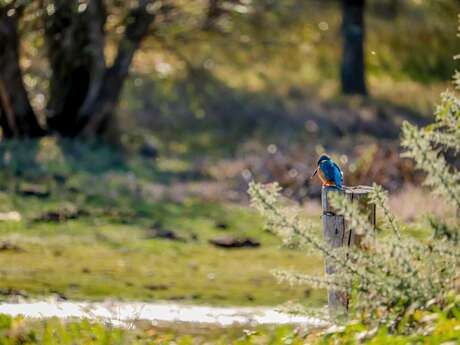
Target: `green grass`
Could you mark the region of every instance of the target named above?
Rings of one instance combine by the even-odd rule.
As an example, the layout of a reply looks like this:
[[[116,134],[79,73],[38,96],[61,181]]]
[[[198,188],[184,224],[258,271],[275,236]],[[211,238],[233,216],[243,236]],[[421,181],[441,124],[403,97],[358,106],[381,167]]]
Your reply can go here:
[[[325,302],[324,291],[311,291],[304,288],[279,285],[269,272],[275,268],[290,268],[314,274],[322,274],[322,261],[320,257],[282,248],[278,238],[264,230],[262,220],[249,208],[229,203],[201,200],[186,194],[176,201],[157,197],[153,188],[156,184],[168,188],[188,167],[187,162],[171,161],[158,164],[96,146],[66,142],[63,147],[50,138],[39,142],[21,143],[1,146],[4,155],[9,151],[14,157],[12,161],[3,161],[0,185],[0,211],[18,211],[22,216],[21,222],[0,222],[0,243],[14,243],[20,250],[0,250],[0,287],[7,291],[23,290],[28,296],[45,296],[55,293],[71,299],[99,299],[111,298],[150,301],[157,300],[176,300],[193,303],[224,305],[275,305],[292,300],[299,300],[310,306],[322,306]],[[220,249],[210,244],[209,239],[224,235],[253,237],[261,242],[260,248]],[[82,214],[76,218],[57,222],[36,220],[45,214],[70,208],[80,210]],[[152,238],[152,227],[173,231],[185,241],[180,241]],[[21,193],[33,185],[49,192],[47,197],[26,196]]]
[[[177,328],[173,329],[149,325],[141,326],[134,330],[128,330],[106,326],[100,323],[85,321],[74,321],[66,322],[56,319],[40,321],[32,321],[19,318],[12,318],[0,315],[0,343],[5,345],[34,344],[50,345],[55,344],[86,344],[91,345],[114,344],[128,344],[161,345],[173,344],[184,345],[202,345],[209,344],[230,345],[260,345],[264,344],[279,345],[285,344],[296,345],[303,344],[302,338],[296,335],[296,331],[290,327],[258,327],[254,329],[245,329],[237,327],[232,327],[224,329],[211,329],[204,326],[196,327]]]
[[[0,212],[19,211],[22,217],[20,222],[0,222],[0,243],[13,243],[22,250],[0,250],[0,286],[6,295],[1,298],[9,298],[8,292],[23,291],[30,296],[46,296],[54,293],[73,299],[99,300],[109,298],[150,301],[157,300],[170,300],[201,304],[228,305],[275,305],[294,300],[313,307],[325,305],[326,299],[324,291],[277,283],[269,271],[278,268],[285,268],[316,275],[324,273],[322,259],[319,255],[283,248],[278,238],[264,230],[262,219],[248,206],[200,198],[187,191],[182,191],[172,199],[158,192],[158,187],[167,190],[179,182],[184,183],[198,179],[213,181],[209,176],[194,176],[194,162],[171,156],[155,161],[144,159],[128,151],[124,153],[104,146],[79,142],[60,142],[49,137],[37,142],[4,142],[0,150]],[[253,237],[261,242],[260,248],[221,249],[209,244],[210,239],[224,235]],[[82,213],[77,218],[58,222],[36,220],[50,211],[56,212],[65,209],[76,209]],[[152,238],[152,227],[173,231],[185,241],[175,241]],[[426,228],[417,223],[408,227],[409,236],[427,237]],[[24,189],[37,188],[50,193],[47,197],[23,196]],[[310,218],[316,231],[321,231],[319,214]]]
[[[295,268],[317,274],[323,269],[319,257],[309,257],[297,252],[281,250],[267,239],[260,249],[241,249],[227,250],[214,248],[203,239],[196,243],[173,243],[163,240],[145,238],[145,230],[139,227],[109,224],[98,225],[78,221],[53,227],[20,228],[16,226],[1,238],[19,245],[24,252],[4,251],[0,253],[1,280],[0,287],[26,290],[30,295],[47,295],[51,293],[60,293],[71,299],[101,299],[109,297],[121,299],[150,300],[182,300],[199,303],[226,305],[274,305],[293,299],[300,299],[316,306],[324,304],[324,296],[321,292],[307,293],[303,289],[281,286],[271,277],[269,270],[275,267]]]
[[[4,142],[0,148],[0,212],[17,211],[23,216],[20,222],[0,222],[0,244],[9,243],[18,246],[20,250],[8,249],[0,250],[0,286],[7,299],[11,292],[23,291],[29,296],[45,296],[56,293],[67,298],[99,300],[109,298],[150,301],[157,300],[170,300],[201,304],[228,305],[275,305],[294,300],[313,307],[323,306],[327,301],[324,291],[277,283],[270,271],[278,268],[290,269],[314,275],[323,274],[323,259],[316,254],[283,248],[278,238],[264,230],[262,219],[247,205],[202,198],[186,190],[175,193],[173,197],[163,194],[178,183],[202,181],[215,182],[212,177],[196,173],[194,161],[170,156],[155,161],[143,159],[130,151],[124,152],[105,146],[46,138],[40,141],[20,142]],[[261,242],[260,248],[221,249],[209,244],[210,239],[225,235],[253,237]],[[36,220],[50,212],[60,212],[67,209],[80,211],[77,218],[57,222]],[[174,231],[183,241],[152,238],[152,227]],[[422,238],[431,235],[417,222],[407,227],[408,236]],[[48,193],[41,197],[24,195],[24,191],[32,187]],[[320,231],[320,214],[310,217],[316,231]]]

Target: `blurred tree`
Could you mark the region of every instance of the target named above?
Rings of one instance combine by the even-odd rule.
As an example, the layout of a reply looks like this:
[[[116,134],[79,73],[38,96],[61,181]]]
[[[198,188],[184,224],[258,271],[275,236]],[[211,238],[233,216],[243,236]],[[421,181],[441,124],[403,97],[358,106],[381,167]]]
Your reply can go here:
[[[78,11],[74,2],[62,0],[54,0],[44,4],[44,6],[52,6],[44,13],[45,37],[48,57],[51,69],[50,89],[48,109],[49,119],[48,124],[51,130],[55,131],[65,136],[74,136],[85,126],[94,108],[95,101],[100,95],[106,72],[106,66],[104,54],[105,38],[104,26],[106,19],[106,12],[104,3],[100,0],[89,1],[85,11]]]
[[[203,28],[206,30],[210,30],[215,28],[215,22],[223,13],[223,9],[221,5],[222,1],[220,0],[209,0],[208,3],[207,15],[203,24]]]
[[[365,0],[342,0],[342,7],[343,17],[342,22],[343,44],[341,71],[341,82],[342,92],[346,94],[367,94],[365,79],[364,43],[365,31],[364,18]]]
[[[19,48],[18,19],[24,9],[23,5],[17,6],[5,5],[0,7],[0,109],[0,126],[2,127],[4,137],[37,137],[44,133],[37,120],[33,110],[29,102],[21,74],[19,63]]]
[[[134,55],[143,39],[148,33],[158,13],[166,8],[160,0],[138,0],[134,6],[126,5],[127,9],[122,28],[123,34],[115,49],[116,53],[112,64],[107,66],[105,54],[107,33],[105,27],[107,16],[106,7],[109,1],[97,0],[79,1],[57,0],[39,0],[38,8],[43,14],[44,36],[51,73],[45,130],[41,128],[31,105],[23,83],[23,77],[20,67],[18,23],[27,1],[0,0],[0,40],[5,43],[0,47],[0,82],[1,116],[0,123],[5,137],[26,137],[39,136],[49,132],[55,132],[63,136],[72,137],[82,134],[89,135],[98,135],[104,133],[112,122],[115,110]]]
[[[59,0],[0,0],[2,39],[6,44],[2,47],[0,83],[9,86],[1,93],[0,122],[5,137],[27,137],[55,133],[67,137],[82,135],[100,135],[107,133],[114,121],[114,114],[134,56],[144,38],[150,37],[149,45],[169,51],[189,66],[203,61],[192,61],[200,45],[207,51],[208,38],[201,35],[206,32],[210,36],[217,33],[231,41],[232,20],[237,21],[250,11],[250,1],[234,0],[183,1],[179,0],[81,0],[77,1]],[[46,79],[47,104],[40,122],[24,86],[25,75],[21,72],[19,47],[23,45],[35,45],[32,60],[42,60],[40,69],[49,67],[49,72],[42,73],[42,78]],[[32,43],[28,41],[31,31],[35,32],[36,40]],[[35,51],[44,47],[44,56]],[[162,27],[159,22],[170,24]],[[26,10],[28,16],[23,15]]]
[[[133,79],[132,92],[125,98],[124,109],[141,107],[141,103],[156,103],[143,112],[150,121],[153,114],[169,119],[174,112],[173,123],[183,113],[200,119],[211,114],[231,114],[230,118],[241,124],[243,114],[252,112],[254,118],[260,118],[257,103],[249,107],[246,99],[235,103],[236,90],[246,93],[250,90],[284,97],[288,93],[294,95],[305,86],[340,76],[343,93],[366,94],[364,50],[364,36],[377,52],[369,61],[368,71],[373,77],[384,74],[394,79],[407,78],[419,81],[443,81],[451,75],[451,61],[444,57],[457,50],[451,39],[459,0],[441,0],[434,2],[420,2],[393,0],[223,0],[0,0],[0,123],[5,137],[20,137],[39,136],[45,133],[57,133],[63,136],[100,135],[111,127],[124,82],[132,64],[137,73]],[[155,81],[156,99],[151,91],[139,96],[142,76]],[[141,111],[126,111],[117,118],[123,118],[124,128]],[[343,57],[339,52],[341,43],[336,34],[341,18],[342,13]],[[132,60],[142,41],[144,47],[133,65]],[[365,5],[367,18],[371,24],[365,33],[364,23]],[[296,97],[299,101],[306,93],[298,92]],[[399,33],[411,30],[411,37]],[[179,89],[173,87],[174,82],[181,85]]]

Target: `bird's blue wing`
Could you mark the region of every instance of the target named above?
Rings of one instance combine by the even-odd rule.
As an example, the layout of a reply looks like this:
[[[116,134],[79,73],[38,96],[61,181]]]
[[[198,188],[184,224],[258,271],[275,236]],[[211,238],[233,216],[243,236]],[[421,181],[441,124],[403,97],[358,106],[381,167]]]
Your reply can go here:
[[[335,182],[337,187],[341,189],[342,189],[343,181],[343,173],[340,168],[336,163],[333,163],[334,167]]]
[[[336,186],[340,189],[342,189],[343,179],[343,175],[340,169],[337,164],[331,161],[326,161],[320,164],[320,168],[323,173],[324,177],[329,181],[334,182]]]
[[[335,170],[334,166],[332,162],[328,160],[329,161],[325,161],[320,164],[320,168],[323,173],[324,176],[327,180],[332,182],[335,181]]]

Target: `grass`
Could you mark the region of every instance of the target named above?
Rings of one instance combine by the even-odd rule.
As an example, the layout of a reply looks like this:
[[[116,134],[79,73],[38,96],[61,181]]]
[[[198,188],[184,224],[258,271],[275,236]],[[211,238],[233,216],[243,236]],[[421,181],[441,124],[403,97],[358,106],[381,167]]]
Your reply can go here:
[[[4,221],[0,223],[0,243],[14,245],[0,251],[0,288],[8,299],[10,294],[24,293],[31,297],[55,294],[65,298],[98,300],[108,298],[135,300],[169,300],[218,305],[276,305],[291,300],[299,300],[310,306],[322,306],[325,302],[324,291],[310,291],[303,288],[278,285],[269,271],[275,267],[291,268],[315,274],[322,274],[322,262],[319,257],[281,248],[278,239],[263,229],[262,221],[251,209],[227,202],[202,200],[182,191],[179,201],[157,196],[156,187],[171,188],[178,178],[184,179],[182,173],[187,170],[187,164],[155,164],[139,157],[127,158],[120,153],[102,147],[66,142],[63,149],[57,141],[48,138],[37,142],[2,145],[3,157],[12,153],[13,161],[3,160],[2,178],[0,184],[0,212],[17,211],[23,216],[20,222]],[[260,248],[222,249],[209,244],[209,240],[221,236],[249,236],[261,242]],[[171,231],[179,237],[178,241],[154,238],[152,228]],[[45,195],[29,195],[25,192],[37,190],[45,191]],[[63,218],[58,220],[42,218],[56,213]],[[65,219],[67,212],[74,213],[71,219]]]
[[[4,299],[19,293],[34,297],[56,294],[64,298],[99,300],[107,298],[148,301],[155,300],[169,300],[200,304],[227,305],[278,305],[293,299],[311,307],[323,306],[326,301],[325,291],[279,285],[269,272],[275,268],[291,269],[315,275],[323,273],[322,259],[318,256],[284,248],[276,237],[264,230],[262,219],[245,205],[237,204],[206,191],[206,183],[214,182],[213,177],[196,171],[193,161],[170,157],[154,161],[103,146],[78,142],[60,142],[50,137],[36,142],[4,142],[0,148],[0,213],[18,211],[22,218],[20,222],[6,221],[0,222],[0,288]],[[404,198],[391,201],[402,217],[412,223],[407,232],[412,236],[422,237],[429,236],[417,215],[417,211],[433,212],[420,192],[410,189]],[[208,240],[222,236],[251,237],[261,242],[260,248],[223,249],[214,247]],[[305,205],[305,214],[313,223],[315,231],[320,231],[319,207],[310,203]],[[154,238],[152,229],[172,231],[180,241]],[[74,219],[44,220],[39,218],[57,213],[65,218],[69,211]],[[201,182],[198,189],[200,196],[195,189],[189,190],[187,185]],[[42,191],[42,195],[26,195],[32,190]],[[440,216],[446,215],[438,210]]]
[[[274,305],[294,298],[307,299],[316,306],[324,303],[324,297],[319,291],[307,296],[303,290],[278,285],[269,272],[270,268],[279,266],[303,269],[308,265],[313,273],[320,273],[320,260],[316,257],[307,257],[300,253],[279,250],[276,245],[266,245],[259,249],[236,249],[231,251],[213,248],[206,243],[171,243],[164,240],[145,239],[145,230],[132,226],[97,225],[81,222],[73,222],[51,229],[28,229],[11,232],[1,240],[14,241],[24,252],[5,251],[0,254],[0,260],[2,279],[0,287],[25,290],[29,295],[47,295],[51,293],[58,293],[72,299],[100,299],[109,298],[143,300],[183,300],[197,303],[233,305]]]
[[[91,345],[108,344],[127,344],[164,345],[168,344],[189,345],[220,344],[248,345],[269,344],[273,345],[290,344],[303,344],[302,340],[291,327],[259,327],[254,329],[230,328],[224,330],[220,329],[209,329],[205,327],[196,327],[183,329],[173,329],[154,326],[141,326],[134,330],[126,330],[103,325],[97,322],[77,321],[63,322],[62,320],[54,319],[39,322],[4,316],[0,316],[0,343],[12,345],[21,344],[41,344],[45,345],[52,344],[87,344]]]

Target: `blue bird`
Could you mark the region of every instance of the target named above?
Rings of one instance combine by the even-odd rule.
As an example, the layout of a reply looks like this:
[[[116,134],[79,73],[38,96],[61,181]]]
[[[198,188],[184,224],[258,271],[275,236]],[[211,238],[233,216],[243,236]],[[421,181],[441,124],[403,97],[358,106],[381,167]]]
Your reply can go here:
[[[317,167],[313,173],[312,178],[317,174],[320,178],[323,186],[334,187],[341,190],[343,187],[343,174],[341,170],[337,164],[331,160],[331,159],[328,155],[322,154],[317,163]]]

